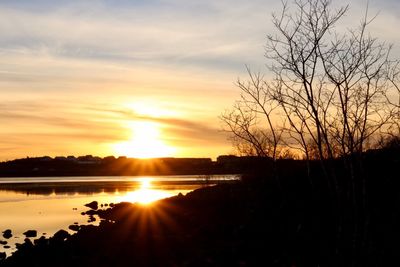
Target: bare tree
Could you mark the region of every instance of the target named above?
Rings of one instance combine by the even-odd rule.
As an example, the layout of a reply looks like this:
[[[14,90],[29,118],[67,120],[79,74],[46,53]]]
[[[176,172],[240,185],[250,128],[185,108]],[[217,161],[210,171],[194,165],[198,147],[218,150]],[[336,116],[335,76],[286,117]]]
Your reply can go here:
[[[269,139],[269,145],[274,147],[272,155],[276,159],[279,145],[286,144],[303,153],[306,159],[319,159],[336,204],[337,234],[340,240],[343,209],[347,209],[343,203],[350,196],[352,213],[354,217],[354,250],[363,245],[365,234],[368,228],[367,195],[368,190],[363,172],[361,155],[375,139],[399,124],[400,115],[400,98],[396,103],[392,95],[397,93],[400,97],[399,83],[399,61],[390,59],[391,46],[374,38],[368,33],[367,28],[373,20],[368,17],[368,7],[358,27],[342,33],[335,30],[335,26],[348,10],[348,6],[333,8],[330,0],[295,0],[292,6],[284,2],[281,12],[272,16],[272,22],[277,32],[267,36],[265,55],[268,60],[268,69],[273,79],[265,80],[262,75],[249,73],[248,83],[238,81],[238,85],[242,93],[241,98],[230,113],[225,114],[222,118],[231,133],[242,141],[254,147],[256,151],[263,148],[264,143],[259,131],[259,116],[263,115],[266,127],[273,138]],[[348,171],[349,187],[340,187],[332,162],[338,158],[342,158]],[[278,123],[284,120],[286,124]],[[294,7],[294,12],[289,8]]]
[[[280,104],[291,125],[291,132],[298,135],[297,140],[311,140],[317,147],[320,159],[324,159],[353,154],[365,150],[366,141],[388,123],[392,115],[392,111],[386,100],[390,84],[386,77],[389,65],[390,46],[380,43],[366,33],[366,28],[371,21],[365,16],[358,28],[342,35],[334,31],[334,25],[346,13],[348,6],[332,11],[330,7],[330,1],[325,0],[315,1],[296,1],[296,14],[291,14],[285,3],[280,16],[273,15],[273,21],[278,33],[274,35],[268,35],[266,58],[273,60],[270,69],[275,75],[274,81],[269,83],[270,91],[274,92],[273,96]],[[306,141],[300,143],[307,152]]]
[[[265,157],[270,157],[275,161],[280,153],[280,143],[282,135],[282,129],[278,127],[276,113],[278,109],[279,105],[270,95],[269,89],[260,73],[252,73],[248,67],[247,69],[250,79],[245,82],[238,79],[237,84],[241,91],[241,99],[236,102],[232,110],[227,111],[220,117],[227,127],[227,130],[232,134],[231,139],[239,154],[260,156]]]
[[[398,61],[394,61],[390,66],[389,64],[388,72],[388,76],[387,78],[395,89],[393,93],[393,95],[389,95],[388,97],[388,101],[393,108],[393,111],[391,125],[389,132],[390,137],[395,138],[400,138],[400,62]]]
[[[288,6],[285,2],[280,15],[274,14],[272,21],[277,31],[274,35],[268,35],[265,54],[270,63],[269,71],[275,76],[266,82],[260,73],[252,73],[248,68],[249,80],[245,82],[239,80],[237,84],[241,91],[241,98],[235,105],[233,110],[222,115],[222,119],[226,124],[233,135],[236,143],[240,140],[253,146],[256,155],[277,157],[280,144],[292,145],[305,154],[305,158],[309,158],[310,143],[320,160],[324,160],[363,152],[373,136],[399,121],[400,99],[396,102],[391,99],[389,92],[397,92],[400,96],[399,83],[399,62],[390,60],[391,47],[370,36],[367,32],[367,27],[371,22],[366,13],[358,27],[342,35],[334,30],[335,25],[348,10],[348,6],[332,10],[330,0],[299,0],[294,2],[295,12],[291,13]],[[284,126],[276,121],[283,117],[288,124]]]

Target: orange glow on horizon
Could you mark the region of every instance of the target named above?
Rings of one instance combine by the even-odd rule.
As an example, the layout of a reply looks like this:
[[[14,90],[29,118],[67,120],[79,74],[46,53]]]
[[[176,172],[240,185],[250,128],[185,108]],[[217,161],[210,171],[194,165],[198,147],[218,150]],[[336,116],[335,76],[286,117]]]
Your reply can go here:
[[[156,123],[148,121],[137,121],[130,123],[129,127],[132,131],[132,135],[131,140],[124,142],[118,143],[114,145],[114,149],[117,154],[135,158],[148,158],[169,157],[174,155],[176,151],[174,147],[167,145],[162,139],[160,125]]]

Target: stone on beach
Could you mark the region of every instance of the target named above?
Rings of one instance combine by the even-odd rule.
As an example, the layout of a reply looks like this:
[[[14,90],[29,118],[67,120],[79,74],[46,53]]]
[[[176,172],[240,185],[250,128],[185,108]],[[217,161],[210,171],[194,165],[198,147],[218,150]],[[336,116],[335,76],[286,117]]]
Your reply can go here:
[[[37,231],[35,230],[29,230],[25,232],[22,234],[26,236],[25,237],[29,238],[30,237],[36,237],[37,235]]]
[[[37,245],[47,245],[49,241],[48,239],[47,239],[43,236],[42,236],[39,238],[34,240],[34,244]]]
[[[90,215],[88,221],[86,222],[91,223],[96,221],[96,218],[92,215]]]
[[[80,227],[81,226],[77,225],[73,224],[75,225],[70,225],[68,228],[73,231],[79,231]]]
[[[11,238],[12,236],[12,231],[9,229],[5,230],[3,233],[3,237],[7,239]]]
[[[64,230],[58,230],[60,231],[56,232],[52,238],[54,240],[59,241],[63,241],[71,235],[66,231]]]
[[[91,209],[96,210],[98,209],[98,203],[97,201],[93,201],[87,204],[85,204],[85,206],[91,208]]]

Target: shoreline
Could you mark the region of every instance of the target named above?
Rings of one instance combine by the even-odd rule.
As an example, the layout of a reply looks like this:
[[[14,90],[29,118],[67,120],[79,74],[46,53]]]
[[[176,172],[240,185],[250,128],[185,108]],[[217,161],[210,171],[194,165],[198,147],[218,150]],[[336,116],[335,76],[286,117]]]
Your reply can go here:
[[[178,243],[171,247],[181,246],[184,247],[186,242],[181,243],[189,237],[185,236],[182,241],[177,242],[183,232],[194,232],[189,230],[191,215],[187,213],[195,206],[204,212],[212,206],[201,201],[206,193],[209,202],[212,198],[218,197],[215,193],[215,187],[207,187],[192,191],[185,196],[180,195],[157,201],[153,204],[149,205],[143,205],[124,202],[114,205],[105,209],[90,209],[85,215],[92,216],[97,215],[101,220],[99,226],[84,225],[80,225],[78,231],[72,236],[61,230],[52,237],[48,238],[41,237],[32,241],[26,239],[22,245],[18,246],[18,250],[4,261],[0,262],[0,266],[17,266],[30,262],[34,262],[38,263],[42,266],[84,266],[83,262],[87,260],[87,256],[92,257],[90,251],[97,245],[96,251],[101,251],[106,250],[110,253],[114,253],[119,254],[119,249],[112,244],[121,242],[122,236],[129,235],[133,235],[136,240],[142,245],[149,242],[148,238],[154,238],[158,249],[165,250],[175,242]],[[62,251],[73,258],[77,256],[82,257],[80,251],[83,249],[85,256],[77,262],[65,264],[57,261],[54,257],[50,255],[50,251]],[[169,227],[160,229],[157,225],[160,221],[150,221],[155,216],[167,216],[163,219],[167,221],[174,217],[174,221]],[[236,186],[233,184],[217,185],[219,193],[223,191],[226,193]],[[119,256],[120,261],[113,263],[113,266],[121,266],[127,263],[126,257]],[[133,229],[139,229],[143,226],[146,234],[137,234],[141,231],[133,231]],[[170,240],[166,243],[159,239],[166,234]],[[123,251],[132,243],[128,240],[128,244],[123,244]],[[128,233],[121,231],[121,227],[125,230],[130,227],[132,229]],[[147,223],[141,226],[138,222],[139,218]],[[165,259],[161,262],[159,262],[154,266],[162,266]],[[99,266],[107,266],[98,261]],[[196,220],[199,226],[206,222],[201,223]],[[176,228],[178,221],[180,229]],[[138,266],[149,266],[147,264]],[[127,213],[132,215],[127,217]],[[44,254],[49,259],[45,259]],[[176,213],[179,211],[184,213]]]
[[[76,222],[80,224],[85,224],[88,216],[82,216],[80,212],[86,212],[84,205],[89,202],[95,200],[99,201],[99,206],[122,201],[133,201],[144,194],[139,182],[127,182],[117,183],[113,181],[105,182],[76,184],[70,183],[62,183],[52,184],[48,183],[40,184],[6,184],[6,189],[0,184],[0,192],[4,201],[0,203],[0,209],[4,214],[0,228],[2,232],[10,227],[14,235],[11,239],[7,240],[8,244],[3,244],[10,247],[3,248],[0,252],[6,252],[8,256],[15,250],[15,244],[24,242],[23,232],[30,230],[37,230],[39,234],[46,233],[46,237],[53,235],[57,230],[64,229],[73,234],[67,227]],[[149,189],[147,181],[145,191],[150,194],[157,194],[162,198],[175,195],[181,193],[185,194],[202,186],[209,186],[215,183],[204,183],[204,181],[192,180],[189,185],[187,180],[186,182],[174,181],[166,183],[164,181],[152,182]],[[17,222],[13,223],[14,217],[19,218]],[[0,241],[7,241],[0,237]],[[96,226],[100,220],[97,220]],[[35,240],[31,238],[32,243]],[[9,213],[7,209],[11,209]],[[11,212],[12,215],[7,215]]]

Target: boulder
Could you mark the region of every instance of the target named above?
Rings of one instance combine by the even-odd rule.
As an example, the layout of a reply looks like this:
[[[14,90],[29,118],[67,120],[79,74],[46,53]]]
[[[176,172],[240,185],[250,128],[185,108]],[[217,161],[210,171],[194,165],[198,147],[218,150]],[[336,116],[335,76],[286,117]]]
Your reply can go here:
[[[77,225],[73,224],[75,225],[70,225],[68,228],[73,231],[79,231],[80,227],[81,226]]]
[[[33,243],[32,242],[29,238],[25,238],[24,241],[24,243],[20,244],[22,243],[16,243],[16,248],[19,250],[31,249],[33,247]]]
[[[92,215],[90,215],[89,218],[88,223],[91,223],[96,221],[96,218]]]
[[[42,235],[39,239],[35,239],[34,242],[35,245],[47,245],[48,243],[48,239],[47,239],[43,236]]]
[[[87,204],[85,204],[85,206],[91,208],[91,209],[96,210],[98,209],[98,203],[97,201],[93,201]]]
[[[22,234],[26,236],[25,237],[29,238],[32,237],[36,237],[37,235],[37,231],[35,230],[29,230],[25,232]]]
[[[6,253],[4,252],[0,252],[0,261],[4,260],[6,257]]]
[[[56,232],[52,238],[53,240],[58,241],[63,241],[71,235],[66,231],[64,230],[58,230],[60,231]]]
[[[24,243],[25,247],[29,247],[29,248],[33,247],[33,243],[32,242],[29,238],[25,238],[24,241]]]
[[[5,230],[3,233],[3,237],[7,239],[11,238],[12,236],[12,231],[9,229]]]
[[[92,216],[98,213],[98,211],[94,210],[89,210],[84,214],[87,215]]]

